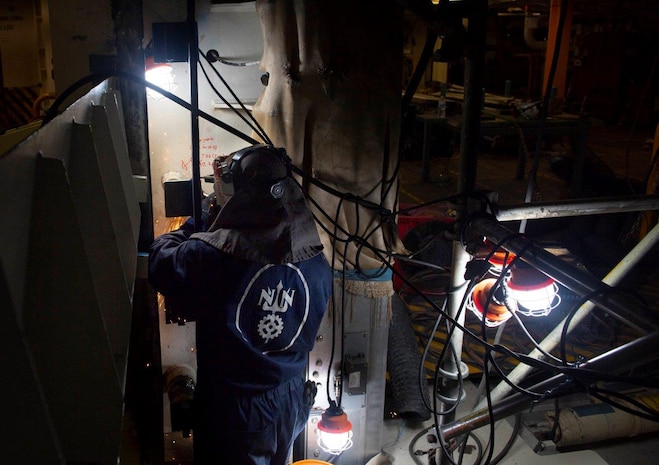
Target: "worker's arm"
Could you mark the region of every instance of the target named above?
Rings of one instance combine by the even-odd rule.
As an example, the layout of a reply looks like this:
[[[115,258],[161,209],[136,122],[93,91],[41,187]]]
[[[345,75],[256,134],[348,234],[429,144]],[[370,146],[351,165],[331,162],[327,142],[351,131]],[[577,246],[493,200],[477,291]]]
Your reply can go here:
[[[165,306],[170,320],[189,321],[196,319],[197,306],[200,293],[204,285],[203,271],[206,267],[203,263],[208,260],[208,246],[198,240],[189,240],[194,229],[189,224],[178,230],[164,234],[155,239],[151,247],[149,257],[149,281],[152,286],[165,297]]]

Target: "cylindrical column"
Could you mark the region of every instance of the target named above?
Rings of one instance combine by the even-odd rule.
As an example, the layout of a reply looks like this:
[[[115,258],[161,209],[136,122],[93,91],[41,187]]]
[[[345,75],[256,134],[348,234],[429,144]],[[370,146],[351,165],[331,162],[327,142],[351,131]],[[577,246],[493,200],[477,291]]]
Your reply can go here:
[[[465,63],[463,108],[460,147],[459,179],[457,185],[458,193],[469,194],[475,191],[481,114],[483,97],[483,84],[486,29],[487,1],[475,0],[470,7],[468,17],[468,43]],[[441,367],[442,385],[438,395],[447,411],[462,398],[458,381],[460,376],[466,376],[467,371],[461,369],[461,362],[463,334],[461,330],[456,329],[447,343],[448,347]],[[448,295],[448,314],[462,326],[465,316],[461,305],[466,289],[464,277],[467,263],[471,257],[463,248],[460,241],[454,241],[453,246],[451,281],[452,292]],[[468,204],[465,196],[457,210],[457,225],[468,213]],[[455,417],[454,412],[441,417],[441,423],[452,421]],[[449,459],[442,453],[439,458],[440,463],[446,463]]]

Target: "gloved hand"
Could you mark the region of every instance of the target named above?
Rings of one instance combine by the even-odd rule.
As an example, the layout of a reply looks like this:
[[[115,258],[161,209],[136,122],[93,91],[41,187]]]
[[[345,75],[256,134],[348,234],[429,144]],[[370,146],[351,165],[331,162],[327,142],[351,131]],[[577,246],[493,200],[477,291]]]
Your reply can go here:
[[[207,196],[202,202],[202,226],[204,231],[206,231],[214,221],[222,207],[219,203],[215,193],[214,193]]]
[[[221,207],[225,205],[227,200],[230,196],[226,195],[223,193],[221,176],[224,171],[229,169],[229,166],[225,160],[226,159],[218,156],[213,162],[214,191],[217,204]]]
[[[310,408],[314,405],[317,392],[317,385],[314,381],[308,380],[304,383],[304,405]]]
[[[217,204],[215,193],[206,196],[202,201],[201,206],[202,211],[201,214],[201,226],[198,231],[195,231],[194,217],[189,217],[181,227],[181,229],[191,234],[194,232],[206,232],[210,226],[214,221],[222,207]]]

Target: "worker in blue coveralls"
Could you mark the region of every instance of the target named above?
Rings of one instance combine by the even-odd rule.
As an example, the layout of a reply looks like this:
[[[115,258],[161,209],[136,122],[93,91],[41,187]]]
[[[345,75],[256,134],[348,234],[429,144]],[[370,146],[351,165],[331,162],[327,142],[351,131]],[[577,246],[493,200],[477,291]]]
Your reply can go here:
[[[202,231],[194,232],[194,219],[189,219],[180,229],[157,237],[150,250],[149,281],[164,296],[166,304],[178,309],[182,317],[196,322],[197,371],[192,432],[196,464],[259,465],[282,465],[288,463],[294,441],[306,424],[315,393],[315,384],[305,380],[308,353],[312,348],[331,293],[332,277],[314,221],[303,194],[291,175],[290,160],[283,149],[255,144],[233,154],[221,173],[222,187],[234,189],[232,194],[214,218],[213,208],[204,208]]]

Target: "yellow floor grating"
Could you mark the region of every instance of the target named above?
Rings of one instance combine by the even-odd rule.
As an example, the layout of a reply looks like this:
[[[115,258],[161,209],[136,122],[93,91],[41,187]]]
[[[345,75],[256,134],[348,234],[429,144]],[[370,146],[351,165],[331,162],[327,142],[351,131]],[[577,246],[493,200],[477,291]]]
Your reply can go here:
[[[632,340],[639,336],[635,331],[606,316],[596,308],[577,326],[571,329],[566,342],[566,352],[568,361],[573,361],[579,358],[586,360]],[[425,348],[435,324],[438,313],[428,302],[407,303],[413,328],[421,349]],[[575,304],[565,300],[560,306],[552,311],[548,316],[539,318],[519,316],[536,342],[540,342],[555,326],[561,322]],[[506,322],[498,343],[513,351],[522,354],[528,354],[534,347],[515,317]],[[481,341],[466,334],[463,341],[462,359],[468,366],[471,374],[482,373],[483,361],[486,351]],[[447,329],[444,322],[432,337],[425,365],[427,377],[431,379],[436,370],[436,364],[446,342]],[[465,327],[475,335],[482,338],[482,323],[473,313],[469,312],[466,315]],[[505,372],[509,372],[518,363],[516,359],[499,355],[496,360]],[[498,328],[486,328],[485,335],[488,342],[494,343]],[[558,347],[550,353],[560,358],[560,351]]]

